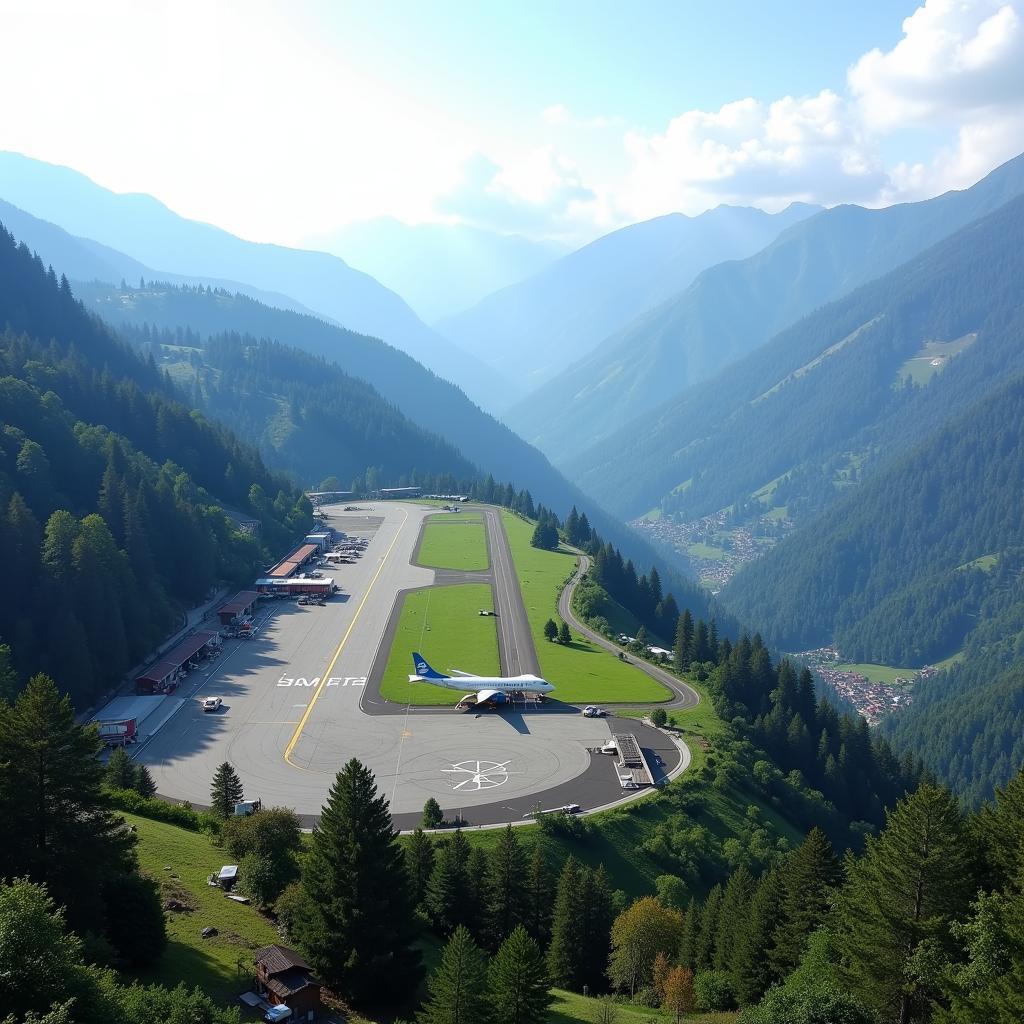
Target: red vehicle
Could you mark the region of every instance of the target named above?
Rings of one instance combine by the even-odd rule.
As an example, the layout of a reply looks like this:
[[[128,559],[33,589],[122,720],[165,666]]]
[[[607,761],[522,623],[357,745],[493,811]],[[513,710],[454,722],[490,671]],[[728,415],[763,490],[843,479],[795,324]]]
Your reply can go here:
[[[135,742],[137,731],[137,722],[134,718],[117,721],[100,722],[98,726],[99,738],[108,746],[122,746]]]

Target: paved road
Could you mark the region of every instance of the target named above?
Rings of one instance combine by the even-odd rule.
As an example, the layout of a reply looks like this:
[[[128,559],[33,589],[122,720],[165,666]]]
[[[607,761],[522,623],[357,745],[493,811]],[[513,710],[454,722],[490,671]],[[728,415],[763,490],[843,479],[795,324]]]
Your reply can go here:
[[[580,621],[572,611],[572,598],[579,580],[590,570],[591,560],[586,554],[580,553],[579,565],[575,574],[563,590],[559,599],[559,614],[563,620],[593,643],[612,653],[619,653],[621,648]],[[638,657],[632,657],[630,663],[653,679],[669,688],[675,696],[672,701],[659,705],[668,711],[692,707],[699,703],[700,696],[694,689],[667,671]],[[643,708],[649,704],[633,705]]]
[[[487,540],[493,575],[493,589],[498,622],[499,651],[502,674],[510,676],[524,674],[540,675],[540,668],[533,637],[530,627],[500,510],[488,507],[483,509],[487,528]]]

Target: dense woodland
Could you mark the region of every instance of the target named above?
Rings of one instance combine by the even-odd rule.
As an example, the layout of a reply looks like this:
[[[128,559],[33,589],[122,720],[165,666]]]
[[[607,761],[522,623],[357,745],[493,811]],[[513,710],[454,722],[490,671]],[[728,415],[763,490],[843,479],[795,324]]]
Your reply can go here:
[[[67,286],[5,232],[0,233],[0,321],[8,325],[0,340],[0,384],[3,427],[0,436],[0,506],[10,594],[18,596],[0,608],[0,636],[12,647],[14,663],[22,680],[41,668],[49,673],[84,708],[132,666],[180,621],[181,609],[202,599],[216,581],[246,582],[311,521],[309,503],[284,480],[269,473],[253,449],[239,443],[229,431],[188,409],[151,361],[143,361],[84,311]],[[260,522],[259,538],[243,534],[225,510]]]
[[[155,330],[146,325],[140,328],[121,327],[121,336],[152,356],[157,365],[166,365],[196,408],[228,424],[236,433],[258,447],[267,463],[308,485],[335,474],[348,484],[373,466],[382,484],[398,486],[420,474],[453,474],[461,478],[473,478],[480,474],[450,443],[412,423],[370,385],[343,372],[336,364],[268,339],[228,332],[202,339],[189,328]]]

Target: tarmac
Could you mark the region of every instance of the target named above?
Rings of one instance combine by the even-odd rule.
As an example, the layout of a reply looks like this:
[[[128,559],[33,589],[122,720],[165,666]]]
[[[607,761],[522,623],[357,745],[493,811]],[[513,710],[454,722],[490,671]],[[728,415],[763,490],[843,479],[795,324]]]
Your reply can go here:
[[[230,761],[244,782],[246,798],[295,808],[307,826],[313,825],[339,769],[354,756],[374,771],[380,791],[389,799],[396,828],[415,827],[428,796],[436,798],[447,815],[477,826],[524,819],[535,808],[550,809],[573,803],[590,810],[635,795],[622,792],[611,756],[590,753],[617,731],[634,733],[664,776],[685,766],[690,758],[669,737],[634,720],[584,719],[578,707],[555,702],[493,711],[459,713],[450,708],[416,708],[384,701],[378,689],[405,593],[426,586],[474,580],[492,584],[503,674],[538,671],[537,658],[499,510],[483,507],[491,566],[484,574],[438,571],[415,564],[422,525],[438,509],[407,503],[359,502],[357,512],[345,513],[336,506],[327,508],[329,525],[352,536],[365,536],[370,542],[358,561],[323,569],[344,591],[322,607],[272,599],[257,612],[257,634],[250,640],[227,640],[219,657],[190,674],[180,691],[183,707],[133,754],[150,768],[161,796],[202,806],[208,802],[210,781],[219,763]],[[220,712],[202,713],[201,698],[216,695],[224,699]]]

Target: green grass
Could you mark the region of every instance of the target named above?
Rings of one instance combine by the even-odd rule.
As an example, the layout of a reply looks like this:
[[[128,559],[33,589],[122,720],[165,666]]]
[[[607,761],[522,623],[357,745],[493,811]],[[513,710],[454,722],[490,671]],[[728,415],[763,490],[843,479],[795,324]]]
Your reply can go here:
[[[438,671],[445,672],[452,668],[484,675],[497,675],[500,669],[495,618],[478,615],[479,610],[493,608],[491,587],[487,584],[459,584],[413,591],[405,595],[400,618],[381,685],[381,695],[388,700],[420,706],[450,706],[458,702],[463,693],[422,683],[410,684],[407,677],[412,671],[411,653],[418,650]]]
[[[994,569],[998,562],[999,557],[998,554],[987,554],[957,567],[958,570],[964,571],[972,569],[978,569],[989,574]]]
[[[942,670],[950,668],[964,659],[964,651],[961,649],[944,659],[933,664],[934,669]]]
[[[691,543],[687,548],[688,554],[698,558],[710,560],[717,560],[724,559],[728,553],[723,548],[699,542]]]
[[[137,827],[139,860],[142,870],[160,884],[163,898],[174,897],[195,910],[167,913],[168,946],[158,965],[134,976],[140,981],[172,986],[184,981],[190,988],[197,985],[220,1004],[234,1005],[239,994],[251,987],[252,950],[280,940],[272,923],[251,906],[239,904],[227,899],[221,891],[206,885],[207,876],[228,861],[227,855],[205,835],[124,813],[125,820]],[[199,933],[208,925],[217,928],[219,935],[204,940]]]
[[[558,593],[577,563],[577,556],[565,551],[549,552],[534,548],[529,544],[534,525],[504,510],[503,518],[520,582],[527,615],[536,646],[543,676],[556,687],[555,698],[567,702],[642,702],[667,700],[671,696],[663,686],[610,653],[576,636],[571,645],[564,646],[548,642],[543,635],[543,627],[548,618],[558,620],[557,607]]]
[[[600,1000],[559,989],[552,989],[555,998],[548,1018],[549,1024],[567,1024],[571,1022],[592,1022],[596,1019]],[[616,1003],[616,1020],[622,1024],[645,1024],[649,1021],[675,1021],[675,1015],[667,1011],[622,1003]],[[685,1014],[682,1021],[704,1024],[730,1024],[736,1020],[736,1013]]]
[[[417,557],[418,564],[436,568],[469,571],[485,571],[489,566],[483,517],[478,513],[460,513],[432,516],[426,520]]]
[[[897,667],[866,663],[841,663],[834,666],[837,670],[841,671],[858,673],[872,682],[890,684],[895,682],[897,678],[914,678],[918,672],[915,668]]]
[[[895,384],[899,385],[909,375],[916,385],[925,385],[936,375],[945,369],[954,357],[972,345],[977,339],[977,333],[972,333],[950,342],[928,342],[913,356],[904,362],[897,372]]]

